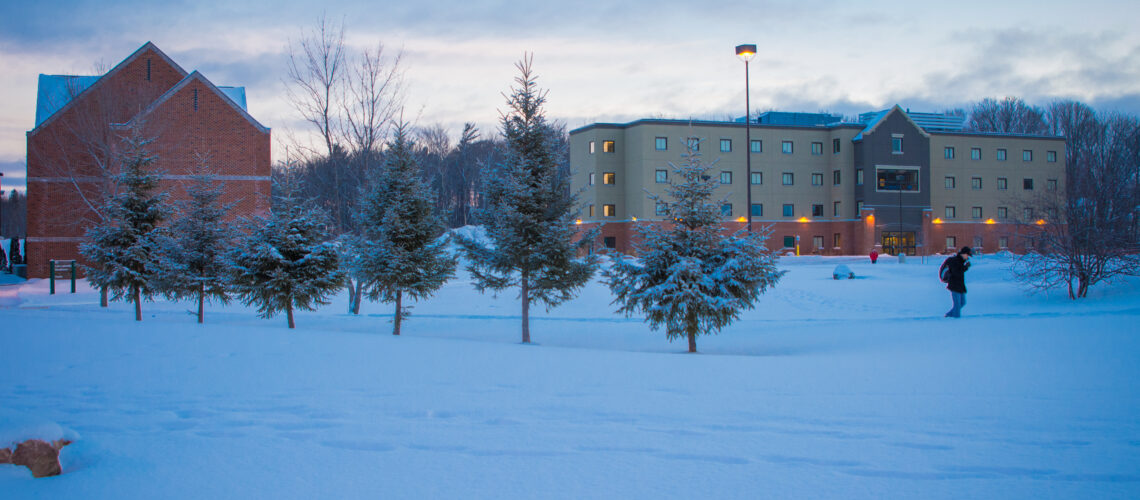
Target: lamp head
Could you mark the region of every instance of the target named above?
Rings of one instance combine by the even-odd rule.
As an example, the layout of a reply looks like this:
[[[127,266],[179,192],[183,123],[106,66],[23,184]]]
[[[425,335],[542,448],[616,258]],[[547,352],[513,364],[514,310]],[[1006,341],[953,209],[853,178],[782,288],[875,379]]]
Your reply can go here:
[[[739,45],[735,48],[736,55],[742,60],[746,62],[751,60],[755,55],[758,47],[754,44],[743,44]]]

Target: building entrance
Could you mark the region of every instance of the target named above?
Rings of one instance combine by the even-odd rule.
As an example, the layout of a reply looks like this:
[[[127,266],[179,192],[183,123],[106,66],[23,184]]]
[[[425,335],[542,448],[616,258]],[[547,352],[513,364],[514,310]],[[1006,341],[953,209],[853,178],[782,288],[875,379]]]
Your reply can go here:
[[[897,255],[902,252],[908,255],[916,255],[915,232],[882,232],[882,245],[883,253],[890,255]]]

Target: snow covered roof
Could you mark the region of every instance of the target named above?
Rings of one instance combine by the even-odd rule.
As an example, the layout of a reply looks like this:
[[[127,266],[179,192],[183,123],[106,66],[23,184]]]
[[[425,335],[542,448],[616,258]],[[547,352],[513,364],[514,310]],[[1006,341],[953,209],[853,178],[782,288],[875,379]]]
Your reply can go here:
[[[75,97],[99,80],[102,76],[50,75],[40,74],[38,80],[38,88],[35,121],[35,127],[39,125],[66,105]]]
[[[896,111],[899,113],[925,136],[929,136],[929,133],[921,126],[906,112],[899,106],[895,105],[894,107],[875,113],[866,124],[866,127],[851,140],[854,142],[861,141],[864,134],[872,133],[891,113]],[[871,115],[868,113],[864,113],[861,117]]]

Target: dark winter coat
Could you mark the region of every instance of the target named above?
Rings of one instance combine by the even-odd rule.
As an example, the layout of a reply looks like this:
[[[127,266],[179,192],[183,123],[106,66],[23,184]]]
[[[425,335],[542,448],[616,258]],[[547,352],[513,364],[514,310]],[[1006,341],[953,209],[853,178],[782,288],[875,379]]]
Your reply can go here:
[[[953,292],[963,293],[967,292],[964,279],[964,273],[970,268],[970,263],[963,258],[959,253],[947,259],[946,264],[948,272],[947,281],[947,289]]]

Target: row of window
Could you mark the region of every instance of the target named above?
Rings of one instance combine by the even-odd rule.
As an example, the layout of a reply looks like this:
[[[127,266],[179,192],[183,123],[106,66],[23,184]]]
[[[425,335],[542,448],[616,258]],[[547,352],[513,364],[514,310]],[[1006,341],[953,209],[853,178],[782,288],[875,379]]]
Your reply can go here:
[[[956,158],[956,147],[948,146],[944,148],[944,159],[952,160]],[[995,158],[998,161],[1006,161],[1008,157],[1008,153],[1007,149],[1001,148],[996,149]],[[970,148],[970,160],[982,160],[982,148]],[[1034,155],[1033,150],[1022,150],[1022,160],[1025,162],[1032,162]],[[1057,151],[1046,151],[1046,161],[1052,163],[1057,161]]]
[[[784,248],[789,249],[795,248],[796,244],[796,237],[792,235],[785,235],[782,240]],[[812,238],[812,247],[818,250],[824,248],[824,236],[820,235],[814,235]],[[842,245],[841,233],[833,233],[833,247],[840,248]]]
[[[971,208],[970,218],[974,219],[984,219],[983,208],[975,206]],[[1004,220],[1009,218],[1009,212],[1008,207],[1000,206],[997,209],[996,218],[1000,220]],[[944,218],[950,219],[957,218],[956,206],[945,206]],[[1027,221],[1032,221],[1035,216],[1033,208],[1023,208],[1023,219]],[[1056,219],[1056,213],[1055,209],[1049,209],[1047,212],[1048,217],[1052,219]]]
[[[944,180],[944,185],[945,189],[956,189],[956,177],[952,176],[946,176]],[[983,181],[981,177],[971,177],[971,189],[979,190],[983,188]],[[1004,177],[997,177],[996,189],[1001,190],[1008,190],[1008,179]],[[1046,191],[1056,191],[1058,188],[1058,179],[1046,179]],[[1022,189],[1028,191],[1034,189],[1034,179],[1026,177],[1023,181],[1023,185]]]
[[[947,249],[958,249],[957,240],[956,236],[946,236],[945,240]],[[998,236],[998,249],[1007,249],[1009,244],[1009,236]],[[973,248],[978,249],[983,248],[984,240],[982,236],[975,236],[973,242]]]
[[[733,151],[733,139],[719,139],[719,152],[728,153]],[[655,137],[655,151],[668,151],[668,137]],[[763,153],[763,141],[759,139],[752,139],[750,143],[750,152],[755,153]],[[615,140],[602,141],[602,151],[606,153],[616,153],[616,147]],[[794,154],[794,141],[781,141],[781,152],[785,154]],[[699,138],[685,138],[687,146],[695,151],[699,151],[701,142]],[[824,142],[811,142],[811,154],[816,155],[822,155]],[[833,153],[839,153],[841,149],[841,139],[832,139]],[[589,141],[589,153],[594,154],[596,150],[596,141]]]

